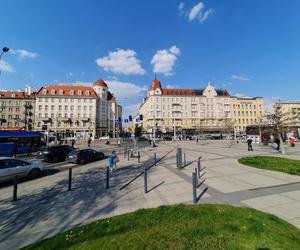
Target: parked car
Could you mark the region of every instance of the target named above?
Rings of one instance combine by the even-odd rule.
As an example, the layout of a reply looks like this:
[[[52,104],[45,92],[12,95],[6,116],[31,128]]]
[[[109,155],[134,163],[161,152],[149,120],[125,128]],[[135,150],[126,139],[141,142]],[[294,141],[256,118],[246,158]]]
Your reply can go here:
[[[80,149],[82,150],[77,149],[67,153],[69,154],[65,157],[68,162],[80,164],[85,164],[85,163],[104,159],[105,156],[103,152],[96,151],[92,149]]]
[[[42,164],[35,162],[30,162],[13,158],[9,157],[0,157],[0,182],[5,182],[11,180],[17,175],[21,178],[22,177],[28,176],[31,178],[35,178],[39,177],[41,173],[44,169],[44,167]]]
[[[65,161],[66,157],[68,153],[74,150],[74,148],[68,145],[56,145],[54,146],[50,146],[41,148],[41,150],[37,152],[37,158],[42,160],[46,162],[58,162]]]
[[[204,138],[204,140],[214,140],[215,138],[211,135],[205,135]]]
[[[173,137],[171,136],[164,136],[163,140],[164,138],[164,141],[172,141],[173,139]]]

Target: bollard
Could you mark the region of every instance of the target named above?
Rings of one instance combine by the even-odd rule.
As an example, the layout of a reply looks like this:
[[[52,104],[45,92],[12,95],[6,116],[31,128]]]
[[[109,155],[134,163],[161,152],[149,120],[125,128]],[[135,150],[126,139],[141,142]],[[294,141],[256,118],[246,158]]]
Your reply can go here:
[[[18,182],[18,176],[17,174],[14,178],[13,183],[13,201],[17,201],[17,196]]]
[[[199,157],[198,160],[197,164],[198,172],[198,177],[200,180],[201,172],[201,157]]]
[[[145,165],[144,170],[144,193],[147,193],[147,168]]]
[[[195,168],[196,180],[196,187],[198,187],[199,183],[197,176],[198,176],[198,170],[199,169]]]
[[[154,153],[154,164],[156,167],[156,153]]]
[[[71,186],[72,184],[72,169],[70,166],[69,171],[69,175],[68,186],[68,190],[69,192],[72,188]]]
[[[186,153],[184,153],[184,166],[186,166]]]
[[[107,166],[106,177],[106,189],[109,189],[109,179],[110,177],[109,166]]]
[[[176,157],[177,167],[180,168],[182,167],[182,150],[183,149],[179,148],[178,147]]]
[[[130,150],[131,152],[130,148],[127,152],[127,158],[129,162],[130,156]]]
[[[197,199],[196,186],[196,174],[194,171],[192,174],[192,181],[193,195],[193,204],[196,204],[197,203]]]
[[[140,151],[138,151],[138,163],[140,163]]]

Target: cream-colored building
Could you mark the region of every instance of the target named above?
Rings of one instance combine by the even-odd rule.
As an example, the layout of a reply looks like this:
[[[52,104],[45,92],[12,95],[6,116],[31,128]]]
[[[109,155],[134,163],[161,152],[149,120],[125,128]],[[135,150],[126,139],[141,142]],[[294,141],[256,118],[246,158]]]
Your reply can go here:
[[[34,119],[35,99],[35,93],[31,93],[31,89],[30,87],[23,91],[0,91],[0,129],[10,130],[23,129],[32,130],[33,128]]]
[[[278,108],[278,112],[280,115],[281,116],[280,119],[282,121],[282,125],[287,126],[300,126],[300,101],[279,101],[275,103],[275,108]]]
[[[216,89],[209,83],[207,87],[202,89],[174,89],[162,88],[160,81],[155,78],[152,82],[146,97],[140,107],[139,114],[143,114],[143,129],[149,133],[158,130],[164,133],[173,132],[174,129],[180,133],[224,133],[243,132],[246,126],[258,121],[263,114],[263,98],[239,98],[230,96],[226,90]]]
[[[117,103],[115,97],[109,92],[107,84],[102,80],[98,80],[94,82],[93,87],[76,85],[60,85],[44,86],[37,92],[36,99],[35,129],[39,131],[45,131],[45,125],[47,125],[47,130],[55,132],[62,138],[69,137],[80,137],[82,138],[108,136],[114,137],[116,133],[115,122],[116,116],[122,116],[116,112]]]
[[[241,134],[245,133],[246,127],[250,125],[260,125],[263,123],[264,109],[264,102],[262,97],[247,98],[237,97],[231,97],[230,99],[231,113],[232,121],[234,125],[234,129],[236,133]]]

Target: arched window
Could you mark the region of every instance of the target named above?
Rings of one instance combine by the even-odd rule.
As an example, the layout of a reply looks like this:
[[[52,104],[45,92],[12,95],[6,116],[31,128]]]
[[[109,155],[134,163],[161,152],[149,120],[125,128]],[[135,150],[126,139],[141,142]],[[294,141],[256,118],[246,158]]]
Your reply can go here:
[[[86,92],[87,97],[88,96],[90,95],[90,91],[88,89]]]
[[[44,96],[45,95],[47,94],[47,90],[45,88],[43,91]]]
[[[51,91],[51,95],[55,95],[55,90],[52,89]]]
[[[75,91],[74,90],[70,90],[70,95],[74,95]]]
[[[64,93],[64,91],[63,90],[59,90],[59,95],[63,95]]]
[[[80,89],[78,92],[78,95],[82,95],[82,91]]]

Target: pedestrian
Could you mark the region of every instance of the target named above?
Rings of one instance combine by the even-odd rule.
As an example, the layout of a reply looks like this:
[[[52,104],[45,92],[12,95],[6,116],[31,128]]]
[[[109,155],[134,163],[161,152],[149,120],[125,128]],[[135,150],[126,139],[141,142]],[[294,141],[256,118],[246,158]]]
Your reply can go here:
[[[90,147],[91,143],[91,138],[89,138],[88,141],[88,147]]]
[[[112,151],[112,152],[109,157],[108,160],[110,172],[114,171],[112,170],[117,170],[117,162],[119,162],[119,159],[115,151]]]
[[[119,138],[117,142],[118,147],[120,147],[121,143]]]
[[[277,148],[276,148],[279,152],[280,148],[280,140],[281,139],[277,138],[273,141],[277,144]]]
[[[72,139],[71,144],[72,147],[74,147],[75,143],[75,141],[76,140]]]
[[[248,147],[248,151],[253,151],[252,143],[252,139],[249,138],[247,141]]]
[[[197,135],[196,139],[196,143],[198,143],[199,139]]]
[[[295,138],[296,137],[292,136],[290,138],[290,143],[292,147],[295,147]]]

